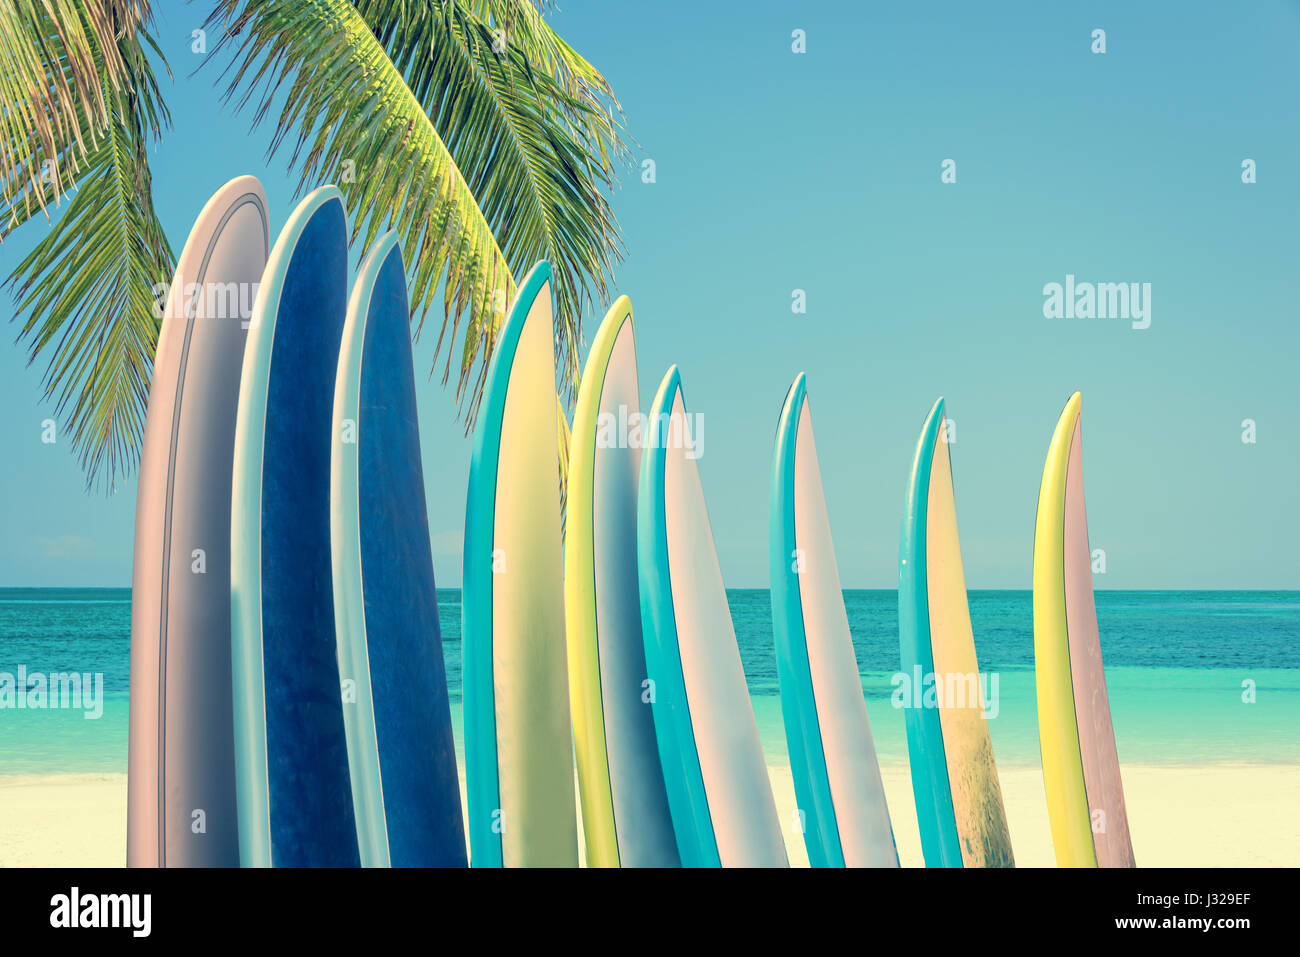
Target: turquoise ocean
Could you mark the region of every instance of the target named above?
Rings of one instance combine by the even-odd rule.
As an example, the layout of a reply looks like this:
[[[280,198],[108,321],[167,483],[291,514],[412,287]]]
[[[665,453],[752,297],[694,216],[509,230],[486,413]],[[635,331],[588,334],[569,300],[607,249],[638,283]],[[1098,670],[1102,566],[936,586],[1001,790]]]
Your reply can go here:
[[[1300,764],[1300,591],[1100,591],[1095,596],[1120,761],[1148,764],[1271,763]],[[89,721],[80,710],[0,710],[0,774],[125,772],[127,755],[130,589],[7,589],[0,589],[0,673],[102,673],[105,694],[102,717]],[[1033,663],[1031,593],[1027,591],[971,591],[969,598],[980,670],[998,679],[998,711],[989,724],[997,762],[1005,766],[1034,766],[1039,760]],[[849,590],[844,595],[877,748],[883,765],[907,763],[902,712],[891,706],[892,679],[899,666],[896,593],[891,590]],[[772,634],[770,600],[767,590],[733,589],[728,596],[753,704],[769,763],[786,762]],[[439,590],[439,609],[457,738],[460,745],[461,621],[460,590]]]

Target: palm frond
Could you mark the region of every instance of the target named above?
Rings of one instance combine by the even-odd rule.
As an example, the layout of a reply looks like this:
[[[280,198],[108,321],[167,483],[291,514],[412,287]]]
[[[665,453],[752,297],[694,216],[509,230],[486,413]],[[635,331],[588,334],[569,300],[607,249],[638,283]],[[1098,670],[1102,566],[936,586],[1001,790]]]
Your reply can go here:
[[[152,43],[143,32],[148,6],[138,3],[86,4],[79,13],[98,74],[107,121],[77,166],[76,190],[67,209],[5,281],[16,293],[21,340],[28,342],[31,362],[48,355],[43,384],[45,395],[53,399],[87,476],[87,484],[111,488],[137,464],[157,332],[155,286],[169,279],[174,259],[153,206],[146,146],[168,119],[144,47]],[[99,47],[99,35],[112,37],[111,54]]]
[[[465,321],[456,390],[471,422],[482,388],[492,336],[516,290],[511,270],[473,193],[435,127],[356,8],[345,0],[220,0],[208,20],[208,28],[225,30],[212,55],[230,46],[234,52],[227,95],[243,107],[254,102],[254,122],[261,122],[283,94],[271,148],[273,154],[291,140],[290,167],[299,169],[304,184],[318,179],[337,183],[354,215],[352,233],[367,247],[381,231],[391,228],[400,235],[404,254],[415,270],[408,287],[418,335],[441,282],[444,292],[445,318],[435,353],[435,363],[447,345],[443,382],[451,376],[452,346]]]
[[[465,0],[465,4],[480,20],[505,29],[509,42],[522,48],[535,68],[547,73],[561,81],[570,92],[583,92],[607,100],[617,107],[617,102],[611,86],[599,71],[556,33],[544,16],[545,7],[553,5],[537,0]],[[430,0],[398,0],[399,3],[426,3]]]
[[[149,18],[149,4],[143,0],[19,0],[0,4],[0,242],[14,228],[52,205],[68,192],[92,152],[99,148],[110,121],[108,91],[120,91],[134,74],[118,42],[119,35],[134,35]]]
[[[520,274],[540,258],[551,261],[555,281],[557,369],[569,389],[576,388],[582,312],[608,300],[614,260],[621,254],[621,241],[608,196],[614,185],[615,161],[628,158],[612,92],[605,78],[558,37],[529,0],[471,0],[461,3],[432,0],[356,0],[356,4],[435,125],[478,201],[511,267]]]
[[[631,162],[630,143],[623,121],[623,112],[611,85],[599,70],[556,33],[542,13],[549,4],[538,0],[468,0],[469,5],[480,19],[504,30],[509,43],[522,50],[533,68],[550,76],[562,85],[567,92],[588,102],[596,108],[577,119],[589,141],[599,156],[601,165],[608,169]]]

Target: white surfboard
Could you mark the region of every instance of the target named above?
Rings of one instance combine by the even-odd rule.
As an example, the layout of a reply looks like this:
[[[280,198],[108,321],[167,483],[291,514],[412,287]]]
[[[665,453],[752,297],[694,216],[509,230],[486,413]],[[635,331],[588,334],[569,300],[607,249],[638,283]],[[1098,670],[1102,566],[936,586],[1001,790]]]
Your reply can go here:
[[[803,822],[804,839],[812,866],[898,867],[898,858],[835,560],[804,377],[801,373],[791,386],[779,422],[773,463],[770,540],[770,568],[774,631],[782,707],[795,790]]]
[[[230,631],[230,519],[232,462],[238,393],[249,318],[241,304],[251,305],[269,253],[267,200],[258,180],[243,175],[225,184],[206,204],[190,232],[166,300],[153,369],[139,473],[133,563],[128,768],[127,866],[238,866],[239,857],[232,734]]]

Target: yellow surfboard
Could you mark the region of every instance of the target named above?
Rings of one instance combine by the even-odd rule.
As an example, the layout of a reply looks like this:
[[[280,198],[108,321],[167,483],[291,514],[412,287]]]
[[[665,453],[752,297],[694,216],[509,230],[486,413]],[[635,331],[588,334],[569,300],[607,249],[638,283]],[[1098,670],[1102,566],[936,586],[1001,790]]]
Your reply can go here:
[[[1102,661],[1093,593],[1081,466],[1081,395],[1076,392],[1069,400],[1056,426],[1045,464],[1036,519],[1033,571],[1033,619],[1039,726],[1043,771],[1053,842],[1059,867],[1132,867],[1134,862]]]
[[[679,862],[648,696],[637,571],[637,485],[644,434],[640,414],[632,306],[626,295],[613,304],[594,338],[578,393],[569,445],[569,476],[565,557],[565,597],[570,697],[587,865],[592,866],[678,866]]]

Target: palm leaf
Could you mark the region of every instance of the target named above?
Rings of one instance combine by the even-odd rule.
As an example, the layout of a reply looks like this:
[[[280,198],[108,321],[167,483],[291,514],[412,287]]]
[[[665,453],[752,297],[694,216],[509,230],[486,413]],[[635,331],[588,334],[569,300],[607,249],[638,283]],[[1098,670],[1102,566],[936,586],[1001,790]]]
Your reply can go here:
[[[132,73],[116,40],[119,33],[134,34],[149,16],[148,3],[141,0],[102,0],[82,3],[69,0],[19,0],[0,3],[0,242],[14,228],[56,203],[72,186],[93,151],[99,147],[109,124],[109,103],[105,89],[120,90]]]
[[[611,105],[617,110],[618,106],[611,86],[601,73],[557,34],[543,16],[542,9],[546,4],[531,0],[467,0],[466,6],[481,20],[506,31],[507,41],[523,50],[534,68],[553,76],[562,83],[569,92],[589,98],[594,102]],[[617,133],[611,129],[609,145],[616,149]],[[397,0],[404,5],[429,1],[422,0]]]
[[[613,161],[627,156],[614,115],[618,107],[606,80],[551,30],[534,4],[513,0],[387,4],[365,0],[274,0],[260,3],[220,0],[205,25],[224,30],[212,56],[232,50],[227,98],[253,110],[255,125],[278,109],[271,154],[292,143],[288,166],[299,169],[304,187],[319,178],[336,181],[356,215],[352,236],[367,245],[385,228],[396,229],[413,272],[409,285],[413,322],[417,339],[442,284],[444,317],[435,352],[435,368],[445,348],[443,383],[459,353],[456,394],[468,428],[472,428],[499,326],[516,291],[513,276],[544,257],[552,263],[556,295],[557,367],[569,390],[576,388],[582,309],[608,298],[608,277],[621,242],[605,192],[612,186]],[[556,394],[562,504],[567,475],[567,425],[563,400]],[[504,49],[494,49],[498,28],[511,38]]]
[[[135,466],[140,444],[157,331],[155,286],[170,277],[174,259],[152,204],[146,147],[167,119],[143,44],[153,45],[142,29],[149,10],[141,3],[79,4],[82,30],[97,70],[107,121],[77,163],[76,190],[66,211],[6,280],[18,299],[19,339],[28,342],[31,362],[48,355],[42,388],[66,423],[90,486],[99,483],[110,489]],[[91,127],[94,113],[84,111],[78,122]],[[111,50],[100,47],[99,35],[112,37]]]
[[[551,261],[555,282],[558,367],[563,380],[576,387],[582,312],[608,300],[613,261],[622,249],[608,195],[614,184],[614,160],[628,158],[614,114],[618,107],[606,80],[557,36],[528,0],[483,0],[448,4],[437,0],[356,0],[356,4],[436,126],[479,202],[510,265],[519,273],[541,258]]]
[[[481,391],[493,334],[516,290],[511,271],[474,196],[441,137],[358,11],[347,0],[270,0],[251,4],[239,0],[219,0],[207,24],[225,30],[212,55],[229,46],[235,49],[227,95],[243,107],[255,101],[255,122],[260,122],[283,95],[270,152],[275,153],[292,138],[290,166],[299,168],[304,184],[320,179],[337,183],[354,214],[352,234],[367,246],[385,229],[395,229],[414,272],[409,288],[417,337],[441,282],[446,316],[435,352],[435,363],[446,345],[445,384],[451,375],[451,346],[465,321],[456,393],[471,420]]]

